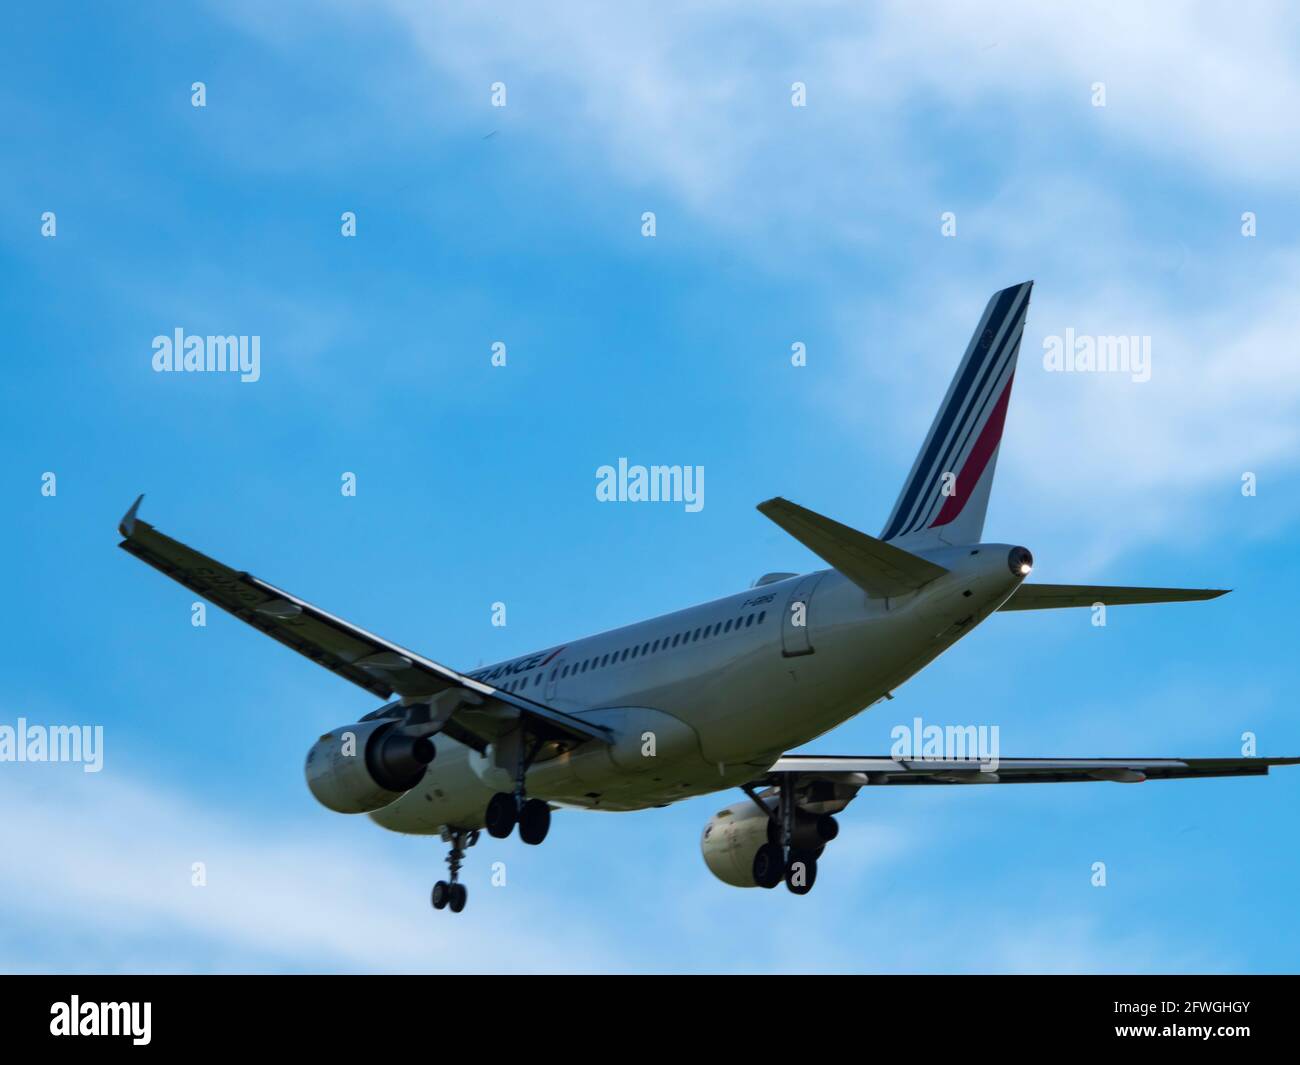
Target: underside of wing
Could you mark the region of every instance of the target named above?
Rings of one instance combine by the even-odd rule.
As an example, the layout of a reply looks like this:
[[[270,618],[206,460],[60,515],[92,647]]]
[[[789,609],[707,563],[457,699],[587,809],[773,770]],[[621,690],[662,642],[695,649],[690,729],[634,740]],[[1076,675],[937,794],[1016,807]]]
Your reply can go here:
[[[781,757],[755,783],[776,783],[783,775],[795,775],[804,779],[821,779],[858,786],[908,784],[986,784],[1088,782],[1101,781],[1131,783],[1153,780],[1268,775],[1269,767],[1300,764],[1300,758],[1111,758],[1101,759],[1001,758],[985,763],[978,760],[895,760],[886,756],[821,756],[796,754]]]
[[[336,617],[249,574],[231,568],[161,533],[138,517],[139,498],[122,520],[119,547],[265,634],[380,698],[399,696],[406,702],[432,701],[449,692],[464,695],[463,704],[446,725],[447,734],[478,747],[501,731],[514,727],[520,715],[528,715],[530,730],[546,738],[580,742],[593,739],[609,742],[604,729],[513,692],[507,692],[471,678]]]
[[[1091,607],[1100,603],[1108,606],[1199,601],[1217,598],[1227,593],[1227,589],[1189,589],[1142,587],[1048,584],[1021,584],[1013,594],[998,610],[1005,611],[1031,610],[1078,607]]]

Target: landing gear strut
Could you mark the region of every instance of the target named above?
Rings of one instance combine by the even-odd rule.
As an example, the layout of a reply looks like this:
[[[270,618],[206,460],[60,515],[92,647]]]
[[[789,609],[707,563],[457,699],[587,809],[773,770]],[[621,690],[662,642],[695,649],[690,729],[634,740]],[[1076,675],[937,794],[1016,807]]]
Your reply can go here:
[[[778,801],[775,812],[760,799],[750,785],[743,789],[769,819],[767,842],[760,846],[754,857],[752,873],[757,886],[768,889],[774,888],[784,879],[788,889],[795,895],[806,895],[813,887],[817,873],[817,860],[821,851],[807,851],[793,846],[797,807],[792,778],[785,777],[777,788]],[[833,838],[833,835],[823,832],[823,838]]]
[[[495,838],[507,838],[517,824],[521,841],[530,845],[540,844],[548,835],[550,824],[550,807],[544,800],[526,798],[525,785],[525,774],[540,750],[543,741],[538,740],[528,744],[520,737],[513,793],[499,792],[494,794],[488,804],[485,815],[485,824],[488,832]]]
[[[438,910],[448,908],[454,913],[459,913],[464,909],[467,899],[467,891],[464,885],[459,882],[459,872],[464,856],[464,850],[478,842],[478,830],[467,831],[454,829],[450,831],[451,848],[446,860],[449,868],[450,881],[439,880],[432,889],[431,902],[434,908]]]

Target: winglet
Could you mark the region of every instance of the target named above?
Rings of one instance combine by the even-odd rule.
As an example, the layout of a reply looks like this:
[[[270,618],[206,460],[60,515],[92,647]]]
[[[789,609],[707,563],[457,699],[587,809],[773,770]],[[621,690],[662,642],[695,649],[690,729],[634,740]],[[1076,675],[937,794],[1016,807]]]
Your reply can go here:
[[[121,520],[118,528],[122,536],[129,539],[134,532],[137,513],[144,497],[142,492],[137,498]]]

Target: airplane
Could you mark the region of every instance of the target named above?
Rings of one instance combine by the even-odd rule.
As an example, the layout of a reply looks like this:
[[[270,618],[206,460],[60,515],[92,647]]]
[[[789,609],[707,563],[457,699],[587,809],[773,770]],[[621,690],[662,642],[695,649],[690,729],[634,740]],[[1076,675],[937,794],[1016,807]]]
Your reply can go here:
[[[1224,590],[1026,583],[1034,558],[1024,546],[981,539],[1033,283],[1028,281],[996,292],[987,304],[879,538],[777,497],[756,508],[827,564],[810,573],[770,572],[735,594],[468,672],[452,669],[340,619],[244,571],[235,570],[163,534],[138,517],[141,495],[120,522],[121,548],[250,625],[387,702],[351,723],[322,734],[306,753],[305,776],[312,795],[332,812],[360,814],[392,832],[438,836],[448,845],[448,876],[431,889],[432,907],[460,913],[468,897],[459,870],[481,831],[538,845],[548,836],[552,808],[631,812],[738,787],[746,797],[711,817],[700,840],[704,862],[715,877],[732,886],[811,891],[824,849],[839,833],[836,818],[865,787],[912,785],[1113,782],[1261,775],[1300,758],[1000,758],[995,765],[969,758],[834,756],[790,752],[875,704],[997,612],[1209,600]]]

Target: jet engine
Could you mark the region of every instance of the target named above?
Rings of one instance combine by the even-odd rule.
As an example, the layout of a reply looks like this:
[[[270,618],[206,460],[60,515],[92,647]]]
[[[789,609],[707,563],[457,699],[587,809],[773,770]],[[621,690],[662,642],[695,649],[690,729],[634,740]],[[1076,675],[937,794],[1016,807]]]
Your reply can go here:
[[[434,743],[426,736],[411,736],[398,730],[398,723],[390,719],[378,719],[340,727],[322,735],[310,749],[306,758],[305,773],[308,786],[315,798],[324,806],[338,813],[365,813],[385,807],[419,784],[435,754]]]
[[[706,864],[715,877],[732,886],[743,887],[758,887],[754,874],[754,861],[759,848],[766,843],[779,841],[779,829],[772,820],[752,802],[744,801],[726,808],[713,816],[705,827],[701,840],[701,850]],[[815,814],[801,809],[796,811],[791,848],[818,857],[824,846],[838,834],[838,822],[828,814]]]

